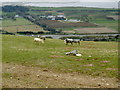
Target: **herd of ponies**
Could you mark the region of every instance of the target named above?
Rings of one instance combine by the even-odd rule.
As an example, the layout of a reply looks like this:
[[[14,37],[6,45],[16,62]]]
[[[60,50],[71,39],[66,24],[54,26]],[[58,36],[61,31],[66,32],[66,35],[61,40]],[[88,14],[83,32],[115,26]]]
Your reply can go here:
[[[72,39],[66,38],[64,41],[64,42],[67,46],[70,42],[71,45],[73,45],[73,43],[76,43],[80,45],[80,39]],[[46,38],[45,36],[39,36],[34,38],[34,42],[38,42],[43,43],[45,42]]]

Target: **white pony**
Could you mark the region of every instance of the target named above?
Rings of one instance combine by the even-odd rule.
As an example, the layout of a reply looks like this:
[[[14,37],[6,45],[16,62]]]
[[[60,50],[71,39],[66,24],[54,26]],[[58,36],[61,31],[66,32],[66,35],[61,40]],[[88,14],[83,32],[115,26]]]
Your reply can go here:
[[[71,39],[67,38],[63,41],[66,43],[67,46],[69,42],[70,43],[73,45],[73,43],[78,43],[80,46],[80,40],[78,39]]]
[[[44,43],[44,40],[39,38],[34,38],[34,42],[39,42]]]

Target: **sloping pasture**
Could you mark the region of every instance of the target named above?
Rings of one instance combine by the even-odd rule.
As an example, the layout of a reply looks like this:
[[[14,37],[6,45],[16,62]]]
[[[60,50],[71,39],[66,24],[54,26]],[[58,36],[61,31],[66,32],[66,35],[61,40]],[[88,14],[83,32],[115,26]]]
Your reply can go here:
[[[44,31],[43,28],[36,25],[17,25],[15,26],[3,27],[3,30],[10,32],[15,32],[13,33],[17,32],[21,32],[28,31],[35,32]]]
[[[22,18],[18,18],[15,20],[7,19],[2,21],[2,25],[3,25],[2,29],[6,31],[15,33],[16,32],[22,32],[26,31],[37,32],[44,31],[42,27],[39,26],[34,24],[27,20],[21,17]]]
[[[47,39],[44,44],[40,43],[36,43],[33,41],[33,37],[17,36],[13,36],[3,35],[3,63],[10,63],[14,64],[14,63],[23,65],[30,66],[45,68],[58,72],[74,72],[89,75],[95,76],[110,77],[115,77],[117,76],[118,68],[118,43],[116,42],[101,42],[85,41],[81,41],[81,45],[75,45],[77,44],[71,45],[65,45],[63,41],[64,40],[54,39]],[[79,53],[83,55],[81,57],[73,56],[68,56],[64,54],[67,52],[71,51],[74,50],[78,50]]]
[[[111,20],[98,18],[97,19],[93,19],[91,22],[98,24],[101,26],[110,28],[114,30],[119,31],[118,26],[119,28],[118,21],[119,20]]]
[[[18,18],[15,20],[10,19],[2,20],[2,26],[5,27],[11,26],[22,25],[32,25],[34,24],[29,21],[21,17],[22,18]]]
[[[68,23],[64,22],[61,22],[57,20],[40,20],[40,24],[44,24],[52,28],[64,28],[77,27],[96,27],[97,25],[92,23],[86,22],[77,22],[71,23],[73,22]]]
[[[76,31],[78,33],[117,33],[119,32],[112,29],[104,27],[99,27],[97,28],[78,28],[73,30]]]

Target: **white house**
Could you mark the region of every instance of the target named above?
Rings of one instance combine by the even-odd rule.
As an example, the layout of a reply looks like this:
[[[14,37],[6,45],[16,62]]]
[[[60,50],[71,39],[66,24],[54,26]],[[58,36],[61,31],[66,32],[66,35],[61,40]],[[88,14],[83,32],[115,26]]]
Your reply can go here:
[[[66,18],[65,15],[57,15],[57,17],[63,18],[61,17]]]
[[[55,20],[55,17],[57,16],[47,16],[47,19],[54,20]]]
[[[66,21],[73,22],[80,22],[80,20],[74,19],[70,19]]]
[[[13,16],[16,18],[21,17],[18,15]]]

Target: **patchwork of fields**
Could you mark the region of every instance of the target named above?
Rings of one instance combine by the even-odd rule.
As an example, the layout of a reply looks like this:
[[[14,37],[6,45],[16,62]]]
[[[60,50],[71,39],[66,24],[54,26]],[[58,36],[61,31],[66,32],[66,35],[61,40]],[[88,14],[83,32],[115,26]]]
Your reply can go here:
[[[41,26],[37,26],[33,23],[37,23],[36,22],[32,23],[29,21],[21,17],[20,18],[16,18],[16,20],[8,19],[4,20],[3,18],[3,30],[10,32],[23,31],[32,31],[34,32],[49,30],[47,31],[54,30],[52,31],[57,30],[55,31],[59,30],[65,33],[72,33],[70,34],[77,33],[77,34],[84,33],[118,33],[118,15],[117,9],[113,9],[97,8],[93,8],[75,7],[63,7],[57,8],[39,7],[27,7],[27,8],[31,9],[27,12],[29,16],[27,17],[31,17],[37,21],[40,25]],[[78,20],[81,22],[69,22],[62,20],[47,20],[48,15],[50,17],[56,17],[57,15],[61,15],[65,16],[68,21],[72,19],[74,20]],[[15,15],[15,12],[3,12],[3,16],[11,16],[12,14]],[[29,26],[31,25],[35,25],[35,26]],[[41,28],[45,28],[45,30],[44,30]],[[96,28],[93,28],[94,27]],[[98,28],[99,27],[101,28]],[[80,28],[82,29],[79,29]]]
[[[42,24],[46,25],[51,28],[57,28],[55,29],[59,28],[57,29],[61,28],[62,32],[69,33],[118,33],[118,31],[113,29],[117,28],[115,29],[119,28],[117,27],[117,23],[115,22],[111,22],[111,24],[107,24],[108,22],[101,23],[104,21],[99,22],[101,21],[95,21],[101,24],[101,27],[100,28],[98,24],[95,24],[87,22],[79,22],[75,23],[69,22],[70,23],[64,22],[63,22],[55,20],[41,20],[40,24]],[[3,20],[2,22],[3,28],[2,26],[3,30],[14,33],[19,32],[29,31],[34,32],[38,32],[43,31],[41,32],[46,32],[43,28],[39,26],[34,24],[35,23],[32,23],[29,21],[23,18],[17,18],[16,20],[12,20],[8,19],[9,20]],[[103,27],[103,25],[106,25],[106,23],[108,27]],[[97,26],[99,27],[96,27]],[[110,27],[112,28],[109,28]]]
[[[51,28],[64,28],[62,29],[67,28],[69,28],[72,27],[70,28],[75,27],[94,27],[98,25],[92,23],[86,22],[68,22],[70,23],[63,22],[56,20],[40,20],[40,23],[43,24],[44,24]]]
[[[116,31],[118,31],[118,17],[117,13],[118,15],[117,9],[101,8],[92,8],[88,7],[90,8],[80,7],[56,7],[58,8],[54,7],[56,8],[40,7],[41,8],[37,7],[29,7],[30,11],[28,13],[32,15],[44,15],[42,16],[48,15],[50,14],[51,16],[58,15],[61,13],[67,17],[67,19],[73,19],[77,20],[84,21],[86,20],[90,22],[92,24],[87,25],[89,24],[83,23],[82,25],[78,24],[80,25],[75,24],[72,26],[80,26],[80,28],[83,26],[92,26],[96,23],[99,26],[112,29]],[[65,23],[63,23],[65,25],[62,27],[66,27],[69,25]],[[111,19],[107,18],[109,17],[113,18]],[[57,21],[56,23],[55,25],[57,25]],[[54,25],[54,22],[52,22],[53,24]],[[60,24],[61,26],[62,24],[62,23]],[[63,30],[63,31],[67,32],[64,30]],[[54,26],[56,27],[58,26]],[[49,23],[48,24],[49,26]],[[72,30],[71,31],[72,33]]]

